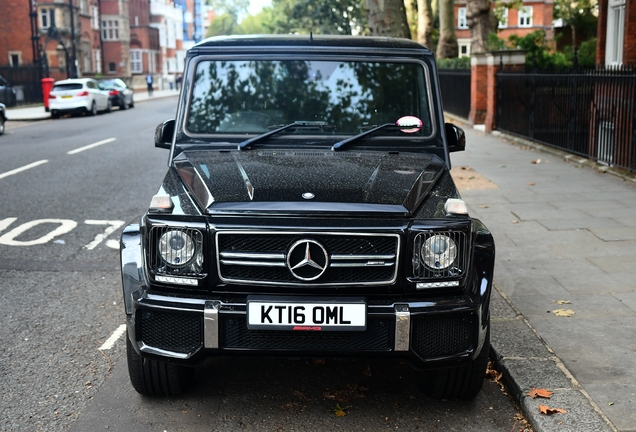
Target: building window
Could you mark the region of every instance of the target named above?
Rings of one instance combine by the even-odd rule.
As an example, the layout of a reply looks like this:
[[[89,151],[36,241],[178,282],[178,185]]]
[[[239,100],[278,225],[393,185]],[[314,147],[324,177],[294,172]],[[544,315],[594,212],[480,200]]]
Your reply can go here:
[[[103,40],[119,40],[119,24],[118,20],[102,20],[102,32]]]
[[[97,49],[98,50],[93,50],[93,60],[94,64],[93,68],[95,73],[102,73],[101,60],[101,50]]]
[[[40,8],[40,29],[47,29],[50,27],[55,27],[55,8]]]
[[[89,9],[88,4],[88,0],[80,0],[80,13],[83,15],[88,15]]]
[[[518,27],[532,27],[533,23],[533,6],[525,6],[519,9],[518,20]]]
[[[459,40],[458,38],[458,43],[459,57],[465,57],[470,56],[470,52],[471,42],[469,38],[460,38]]]
[[[509,9],[505,7],[500,7],[502,8],[497,8],[495,12],[498,19],[498,28],[502,29],[503,28],[507,28],[508,26],[508,15]]]
[[[136,49],[130,49],[130,57],[131,73],[136,74],[140,74],[143,72],[142,55],[142,50]]]
[[[605,61],[606,65],[621,65],[623,60],[624,38],[625,10],[625,0],[610,0],[608,3],[607,26],[606,41],[606,56]]]
[[[458,8],[458,28],[461,29],[468,29],[467,18],[467,8],[465,7],[462,7]]]
[[[95,30],[99,30],[99,8],[95,6],[91,6],[91,28]]]
[[[18,67],[22,63],[21,58],[21,51],[9,51],[8,56],[9,54],[9,65],[12,67]]]
[[[117,71],[116,63],[114,62],[109,62],[108,68],[108,72],[111,73],[116,73]]]

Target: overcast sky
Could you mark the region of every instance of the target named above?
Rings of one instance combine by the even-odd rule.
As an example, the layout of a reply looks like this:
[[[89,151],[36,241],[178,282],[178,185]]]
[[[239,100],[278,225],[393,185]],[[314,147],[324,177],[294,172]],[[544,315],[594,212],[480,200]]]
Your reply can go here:
[[[248,11],[251,15],[255,15],[259,13],[262,9],[263,7],[270,6],[271,4],[271,0],[251,0],[250,3],[250,7],[249,5]]]

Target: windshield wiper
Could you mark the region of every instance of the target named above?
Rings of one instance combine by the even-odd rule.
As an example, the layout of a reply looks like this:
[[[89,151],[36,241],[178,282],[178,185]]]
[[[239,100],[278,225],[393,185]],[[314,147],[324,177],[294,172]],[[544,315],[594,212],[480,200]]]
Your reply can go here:
[[[394,127],[399,126],[395,123],[387,123],[380,125],[366,131],[345,139],[338,142],[332,145],[331,151],[337,151],[349,143],[357,140],[375,132],[382,129],[393,126]]]
[[[329,127],[327,123],[320,121],[310,122],[312,121],[297,121],[292,123],[284,125],[270,131],[246,140],[238,144],[238,150],[251,150],[252,146],[255,142],[263,140],[269,137],[285,130],[293,127],[304,128],[324,128]]]

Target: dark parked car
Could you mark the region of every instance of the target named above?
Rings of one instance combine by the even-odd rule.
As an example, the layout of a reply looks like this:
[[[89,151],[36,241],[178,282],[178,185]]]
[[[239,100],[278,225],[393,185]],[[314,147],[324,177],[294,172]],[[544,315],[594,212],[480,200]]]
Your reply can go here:
[[[133,90],[128,87],[122,79],[102,79],[98,81],[101,87],[109,92],[112,106],[117,106],[122,110],[134,107]]]
[[[3,135],[5,131],[5,123],[7,119],[6,112],[6,108],[4,104],[0,102],[0,135]]]
[[[145,216],[124,230],[121,240],[121,263],[127,330],[127,357],[131,384],[140,394],[167,395],[178,393],[191,384],[193,368],[211,356],[229,355],[349,357],[386,356],[412,364],[418,370],[422,389],[434,398],[469,399],[478,394],[484,380],[490,347],[490,301],[495,255],[493,236],[482,222],[470,217],[450,174],[450,153],[466,148],[463,130],[444,121],[434,57],[430,50],[410,40],[366,37],[306,36],[221,37],[204,40],[188,51],[182,90],[174,118],[156,127],[155,146],[169,149],[168,171]]]
[[[2,103],[6,106],[11,107],[15,106],[17,102],[17,94],[15,88],[9,84],[7,80],[0,76],[0,103]]]

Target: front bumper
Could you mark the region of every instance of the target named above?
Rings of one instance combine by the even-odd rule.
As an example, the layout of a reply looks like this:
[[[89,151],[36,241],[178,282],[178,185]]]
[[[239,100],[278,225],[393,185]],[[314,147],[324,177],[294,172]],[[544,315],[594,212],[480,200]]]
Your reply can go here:
[[[187,364],[197,364],[210,355],[233,354],[283,355],[292,356],[348,356],[383,355],[407,358],[418,367],[443,363],[468,361],[479,351],[485,335],[484,307],[468,297],[458,297],[454,301],[436,302],[411,301],[405,302],[382,302],[372,301],[367,304],[367,328],[363,331],[302,331],[280,330],[249,330],[246,325],[246,302],[176,298],[168,296],[150,294],[134,300],[134,313],[128,316],[128,333],[132,343],[142,355]]]

